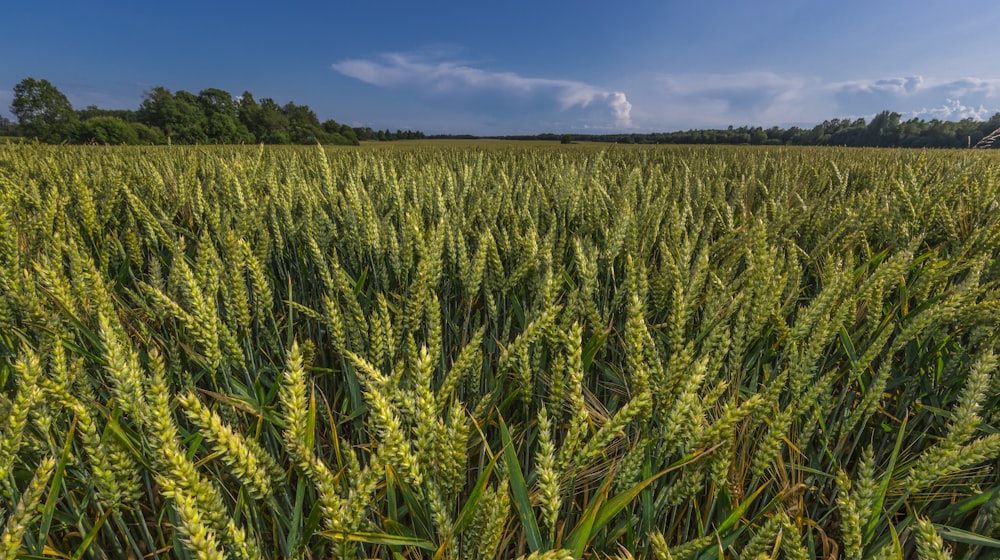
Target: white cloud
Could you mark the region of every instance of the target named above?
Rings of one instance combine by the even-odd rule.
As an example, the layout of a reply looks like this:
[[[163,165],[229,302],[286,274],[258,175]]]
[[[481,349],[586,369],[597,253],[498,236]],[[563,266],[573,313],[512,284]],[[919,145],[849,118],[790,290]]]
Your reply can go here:
[[[486,70],[463,63],[449,60],[437,60],[417,54],[389,53],[381,55],[378,60],[350,59],[333,64],[331,68],[342,74],[376,86],[391,88],[415,88],[425,94],[438,95],[492,93],[521,97],[538,96],[554,100],[562,110],[603,106],[613,119],[614,126],[620,128],[632,128],[631,111],[632,107],[624,92],[609,90],[581,82],[546,78],[525,77],[515,73]]]
[[[648,80],[647,87],[631,86],[632,117],[640,130],[669,130],[747,125],[770,126],[810,126],[832,118],[870,118],[882,110],[897,111],[906,118],[957,120],[965,118],[985,120],[1000,109],[1000,79],[969,77],[949,80],[919,75],[843,81],[827,81],[817,77],[766,72],[664,74]]]
[[[908,118],[916,117],[946,120],[958,120],[966,118],[977,120],[986,120],[1000,108],[1000,79],[988,79],[972,77],[953,79],[928,78],[921,76],[902,77],[832,83],[829,88],[840,107],[845,107],[857,114],[867,114],[882,110],[896,111]]]
[[[632,126],[631,115],[632,106],[623,92],[614,92],[610,94],[609,103],[616,117],[616,123],[620,123],[627,128]]]
[[[969,118],[978,121],[986,120],[997,111],[988,109],[982,104],[975,107],[968,106],[964,104],[958,99],[947,99],[943,105],[927,109],[926,108],[908,113],[910,118],[915,117],[936,119],[943,120],[960,120]]]

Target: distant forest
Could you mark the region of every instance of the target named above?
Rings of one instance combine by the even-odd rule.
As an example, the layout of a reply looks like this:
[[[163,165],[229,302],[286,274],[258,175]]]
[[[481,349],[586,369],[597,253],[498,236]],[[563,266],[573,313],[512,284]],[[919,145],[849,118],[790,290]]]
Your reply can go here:
[[[1000,129],[1000,111],[986,121],[967,119],[956,121],[912,119],[903,121],[899,113],[884,110],[867,122],[865,118],[828,120],[811,128],[792,127],[788,128],[773,127],[769,128],[741,126],[722,129],[694,129],[685,131],[656,133],[631,133],[598,135],[576,134],[545,134],[533,136],[512,136],[507,138],[562,141],[591,141],[646,144],[719,144],[794,145],[872,147],[947,148],[986,147],[1000,147],[1000,141],[993,145],[991,134]]]
[[[748,126],[653,133],[585,134],[547,134],[491,137],[464,135],[426,135],[421,131],[401,130],[374,130],[368,127],[352,127],[330,119],[321,122],[309,106],[288,102],[282,105],[270,98],[258,100],[247,90],[237,97],[222,89],[208,88],[196,94],[182,90],[173,92],[161,86],[150,89],[137,110],[111,110],[90,106],[80,110],[74,109],[65,95],[45,79],[26,78],[15,86],[10,110],[18,122],[0,117],[0,136],[21,137],[49,143],[142,144],[300,144],[357,145],[362,141],[386,141],[431,138],[453,139],[494,138],[569,142],[586,141],[638,144],[738,144],[941,148],[992,147],[992,133],[1000,130],[1000,111],[984,122],[966,118],[959,121],[911,119],[903,121],[899,113],[884,110],[867,122],[865,118],[828,120],[811,128],[752,127]]]

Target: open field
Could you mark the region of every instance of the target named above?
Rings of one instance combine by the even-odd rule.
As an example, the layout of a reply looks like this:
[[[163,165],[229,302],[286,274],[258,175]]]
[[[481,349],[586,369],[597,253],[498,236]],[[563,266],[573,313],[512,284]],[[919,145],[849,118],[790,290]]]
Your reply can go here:
[[[991,558],[1000,553],[1000,383],[996,357],[1000,332],[1000,160],[994,152],[763,148],[650,147],[422,142],[346,149],[237,147],[102,148],[0,145],[0,418],[0,555],[61,558],[829,558]]]

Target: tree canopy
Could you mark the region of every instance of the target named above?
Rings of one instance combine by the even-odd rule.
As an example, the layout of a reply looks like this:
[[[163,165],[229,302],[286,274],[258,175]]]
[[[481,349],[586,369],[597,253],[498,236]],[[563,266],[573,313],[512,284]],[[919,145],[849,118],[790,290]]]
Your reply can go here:
[[[13,91],[14,95],[10,108],[11,113],[18,119],[19,129],[23,135],[37,138],[43,142],[56,143],[73,140],[79,120],[68,99],[53,85],[45,79],[37,80],[29,77],[16,84]]]
[[[269,98],[263,98],[259,104],[248,90],[235,99],[228,91],[216,88],[207,88],[195,94],[184,90],[173,92],[161,85],[147,91],[137,110],[105,110],[92,105],[82,110],[74,110],[67,97],[48,81],[26,78],[14,87],[14,97],[10,110],[18,120],[17,125],[5,119],[0,122],[0,134],[10,135],[14,134],[50,143],[66,142],[112,144],[233,144],[256,143],[279,144],[327,144],[358,145],[358,133],[352,127],[329,120],[322,122],[308,105],[301,105],[291,102],[281,105]]]

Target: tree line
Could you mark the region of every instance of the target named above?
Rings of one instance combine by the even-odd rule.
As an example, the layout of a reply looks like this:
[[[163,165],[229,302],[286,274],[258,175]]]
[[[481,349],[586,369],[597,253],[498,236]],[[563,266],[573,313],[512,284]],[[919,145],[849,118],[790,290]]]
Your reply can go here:
[[[533,136],[512,136],[506,138],[560,141],[590,141],[647,144],[727,144],[880,147],[937,148],[964,148],[974,146],[1000,127],[1000,111],[984,122],[968,118],[958,121],[934,119],[928,121],[916,117],[903,121],[899,113],[883,110],[867,122],[864,118],[827,120],[811,128],[789,127],[729,127],[725,129],[696,129],[674,132],[589,135],[583,134],[544,134]]]
[[[425,137],[420,131],[373,130],[368,127],[356,128],[329,119],[321,122],[309,106],[289,102],[281,105],[269,97],[257,101],[248,90],[236,98],[225,90],[214,88],[205,89],[196,94],[182,90],[173,92],[162,86],[155,87],[146,93],[137,110],[112,110],[89,106],[81,110],[74,109],[66,96],[47,80],[28,77],[15,85],[10,111],[17,119],[16,123],[0,116],[0,135],[17,136],[52,143],[145,144],[311,144],[354,145],[367,140],[384,141]]]

